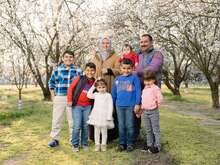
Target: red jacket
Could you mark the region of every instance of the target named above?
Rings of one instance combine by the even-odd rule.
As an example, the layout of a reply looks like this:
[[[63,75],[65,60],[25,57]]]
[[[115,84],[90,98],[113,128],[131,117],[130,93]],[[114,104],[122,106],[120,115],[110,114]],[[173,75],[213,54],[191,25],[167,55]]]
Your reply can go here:
[[[128,54],[124,54],[119,60],[119,62],[121,62],[125,59],[128,59],[132,61],[133,65],[135,65],[135,67],[138,63],[138,58],[136,53],[132,51],[133,52],[131,52]]]
[[[92,105],[92,104],[91,100],[87,97],[87,93],[89,89],[90,89],[94,82],[93,80],[89,80],[87,84],[85,84],[81,93],[79,96],[79,97],[76,104],[78,106],[87,106]],[[74,78],[69,88],[68,89],[67,98],[67,102],[72,102],[73,98],[72,99],[73,92],[76,86],[80,79],[80,77],[76,76],[78,77]]]

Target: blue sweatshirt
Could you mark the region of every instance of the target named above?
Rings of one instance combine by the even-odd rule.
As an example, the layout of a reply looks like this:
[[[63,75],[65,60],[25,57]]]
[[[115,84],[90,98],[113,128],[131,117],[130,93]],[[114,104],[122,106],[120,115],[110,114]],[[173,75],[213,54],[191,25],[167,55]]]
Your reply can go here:
[[[141,99],[141,86],[139,78],[135,75],[131,74],[127,76],[125,76],[121,75],[116,77],[113,84],[112,92],[112,96],[114,104],[116,104],[116,106],[129,106],[140,105]]]

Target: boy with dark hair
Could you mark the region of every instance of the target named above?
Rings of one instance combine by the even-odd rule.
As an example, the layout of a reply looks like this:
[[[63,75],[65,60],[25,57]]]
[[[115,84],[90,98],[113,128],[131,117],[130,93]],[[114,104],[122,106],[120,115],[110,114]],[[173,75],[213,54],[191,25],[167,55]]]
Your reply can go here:
[[[72,148],[73,152],[78,152],[79,150],[80,132],[81,130],[81,144],[84,151],[88,150],[88,127],[87,120],[88,122],[88,117],[90,113],[93,102],[87,97],[87,94],[89,90],[92,86],[95,80],[94,77],[96,70],[96,66],[95,64],[90,62],[86,64],[84,72],[84,76],[78,77],[75,78],[72,82],[68,90],[67,101],[67,105],[71,107],[72,107],[72,111],[74,124],[73,126],[72,141],[71,139],[72,144]]]
[[[71,139],[72,133],[72,127],[73,123],[72,118],[72,111],[66,108],[66,97],[68,88],[74,77],[77,76],[81,75],[81,70],[76,68],[73,64],[74,60],[74,54],[73,52],[68,50],[63,53],[62,59],[63,63],[59,66],[55,68],[52,74],[49,82],[49,86],[53,103],[52,127],[52,129],[50,135],[53,139],[48,143],[48,147],[55,147],[59,145],[59,141],[60,137],[59,136],[61,130],[61,126],[64,116],[65,112],[66,110],[66,112],[69,128],[70,139]]]
[[[141,87],[139,78],[135,75],[132,74],[133,68],[134,66],[131,60],[127,59],[124,59],[121,63],[120,67],[122,74],[122,75],[116,77],[114,81],[112,91],[112,95],[113,101],[116,106],[117,116],[118,116],[119,130],[119,143],[118,150],[121,151],[125,150],[127,147],[127,151],[132,151],[134,148],[134,118],[133,111],[139,110],[140,108],[141,96]]]

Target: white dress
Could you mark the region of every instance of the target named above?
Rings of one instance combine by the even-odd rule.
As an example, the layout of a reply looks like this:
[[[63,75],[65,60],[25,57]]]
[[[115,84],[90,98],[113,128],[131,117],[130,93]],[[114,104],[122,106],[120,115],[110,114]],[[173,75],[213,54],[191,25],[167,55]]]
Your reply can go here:
[[[94,106],[90,114],[89,119],[87,122],[88,124],[101,127],[106,127],[109,129],[110,129],[114,128],[113,115],[112,117],[113,111],[113,103],[111,94],[107,92],[102,94],[97,92],[93,93],[93,92],[95,88],[93,85],[88,92],[87,95],[88,98],[93,99],[94,99]]]

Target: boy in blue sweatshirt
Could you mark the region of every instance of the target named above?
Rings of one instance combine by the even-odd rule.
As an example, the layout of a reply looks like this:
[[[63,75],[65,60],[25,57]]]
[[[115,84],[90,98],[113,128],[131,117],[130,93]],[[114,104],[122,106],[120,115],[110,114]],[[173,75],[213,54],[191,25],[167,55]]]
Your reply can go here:
[[[121,63],[120,67],[122,75],[116,77],[114,81],[112,91],[112,95],[113,101],[116,106],[117,116],[118,116],[119,130],[119,142],[118,151],[122,151],[126,149],[131,152],[134,148],[134,118],[133,111],[137,112],[140,108],[141,96],[141,86],[139,78],[135,75],[132,74],[133,68],[134,66],[131,60],[127,59],[124,59]]]

